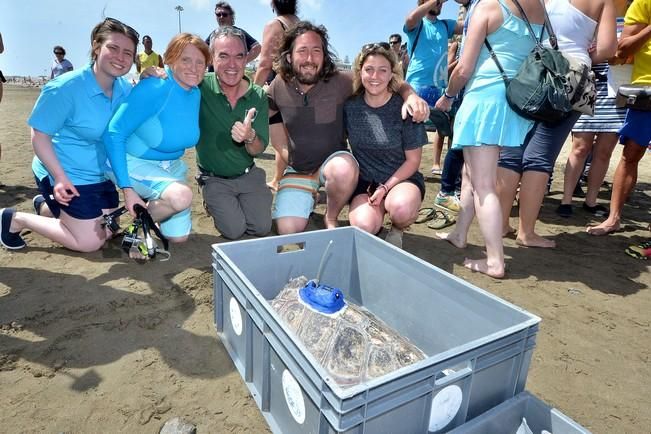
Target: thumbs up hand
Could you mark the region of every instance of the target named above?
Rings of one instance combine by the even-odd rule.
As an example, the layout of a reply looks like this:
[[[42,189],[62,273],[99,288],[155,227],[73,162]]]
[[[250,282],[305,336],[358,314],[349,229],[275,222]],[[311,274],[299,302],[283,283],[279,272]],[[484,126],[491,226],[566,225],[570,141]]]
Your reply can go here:
[[[245,118],[243,122],[238,121],[234,123],[231,132],[232,139],[241,146],[252,143],[256,137],[256,133],[250,124],[255,120],[257,113],[256,108],[251,108],[246,112]]]

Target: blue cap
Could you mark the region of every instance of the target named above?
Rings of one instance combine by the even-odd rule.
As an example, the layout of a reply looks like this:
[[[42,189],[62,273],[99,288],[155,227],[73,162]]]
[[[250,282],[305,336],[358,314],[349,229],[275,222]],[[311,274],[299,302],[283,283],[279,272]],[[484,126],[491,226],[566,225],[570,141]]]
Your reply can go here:
[[[302,301],[316,311],[327,314],[332,314],[338,312],[345,306],[344,295],[340,289],[321,284],[317,285],[315,281],[311,280],[299,290],[299,294]]]

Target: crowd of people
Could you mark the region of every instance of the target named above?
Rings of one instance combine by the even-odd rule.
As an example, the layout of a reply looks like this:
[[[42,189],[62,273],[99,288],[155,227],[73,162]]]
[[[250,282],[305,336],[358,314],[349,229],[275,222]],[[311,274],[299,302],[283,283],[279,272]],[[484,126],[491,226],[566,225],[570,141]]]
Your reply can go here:
[[[1,209],[0,243],[9,250],[26,247],[20,232],[29,229],[78,252],[98,251],[112,235],[103,218],[120,206],[117,188],[121,189],[126,210],[135,218],[138,206],[146,209],[169,242],[183,243],[191,233],[192,190],[182,156],[187,148],[196,147],[197,178],[204,206],[223,238],[269,235],[273,225],[278,235],[304,231],[322,190],[325,196],[324,228],[336,228],[341,211],[348,205],[349,224],[378,235],[387,216],[392,226],[385,240],[401,248],[403,231],[416,221],[431,220],[443,211],[444,221],[436,230],[457,222],[451,233],[436,232],[438,237],[464,249],[469,228],[476,215],[486,246],[486,258],[466,259],[464,266],[497,278],[505,276],[503,237],[515,231],[518,245],[553,249],[555,243],[535,233],[535,224],[557,158],[568,136],[572,133],[572,150],[566,164],[563,199],[557,211],[563,217],[572,216],[572,199],[587,158],[592,155],[583,210],[608,219],[587,231],[602,236],[619,229],[623,206],[637,179],[637,167],[651,140],[649,112],[616,107],[608,67],[634,59],[631,83],[651,85],[651,0],[635,0],[621,8],[610,0],[455,0],[461,7],[458,20],[439,20],[443,0],[419,0],[404,20],[405,48],[400,34],[391,34],[387,41],[364,44],[354,60],[352,71],[337,70],[325,27],[299,20],[296,0],[271,0],[274,17],[264,26],[262,44],[235,24],[235,10],[223,0],[214,5],[218,27],[206,39],[184,32],[171,39],[163,55],[153,52],[152,38],[115,19],[107,18],[91,30],[91,62],[74,71],[61,46],[55,46],[51,80],[44,86],[29,119],[35,156],[31,165],[40,194],[33,199],[34,214]],[[514,76],[539,40],[547,44],[553,28],[560,51],[594,73],[597,94],[593,116],[573,111],[558,122],[534,121],[517,113],[506,99],[505,78]],[[421,208],[426,186],[419,169],[428,126],[436,130],[432,174],[441,174],[441,187],[432,208]],[[617,139],[625,146],[615,174],[610,209],[596,202]],[[270,183],[254,159],[271,143],[276,153],[275,172]],[[520,206],[517,232],[508,221],[516,195]],[[142,79],[134,86],[124,78],[135,62]],[[632,257],[647,258],[651,245],[631,246]],[[259,66],[252,80],[245,75],[245,66],[260,55]],[[626,11],[622,33],[617,36],[615,19]],[[445,137],[450,148],[440,165]],[[141,40],[145,51],[136,53]]]

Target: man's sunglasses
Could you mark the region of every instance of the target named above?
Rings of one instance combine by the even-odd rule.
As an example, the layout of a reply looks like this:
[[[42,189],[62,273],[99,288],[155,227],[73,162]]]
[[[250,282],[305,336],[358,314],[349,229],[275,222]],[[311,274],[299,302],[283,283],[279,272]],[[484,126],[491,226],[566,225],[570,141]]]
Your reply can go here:
[[[395,40],[393,41],[389,41],[389,44],[392,45],[400,44],[400,41]]]
[[[63,55],[64,53],[59,51],[55,51],[54,54],[57,55]]]
[[[217,12],[215,13],[216,17],[221,18],[225,18],[230,16],[231,14],[229,13],[221,12]]]

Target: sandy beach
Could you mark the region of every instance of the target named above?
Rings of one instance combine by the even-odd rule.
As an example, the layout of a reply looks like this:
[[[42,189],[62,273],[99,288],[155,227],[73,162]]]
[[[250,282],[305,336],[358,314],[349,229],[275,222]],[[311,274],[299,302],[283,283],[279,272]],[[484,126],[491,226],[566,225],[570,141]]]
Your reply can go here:
[[[171,261],[139,264],[127,258],[116,240],[91,255],[70,252],[36,234],[24,234],[28,248],[13,253],[0,248],[0,424],[3,432],[124,432],[157,433],[165,421],[178,415],[196,424],[200,433],[268,433],[267,425],[214,331],[210,244],[223,242],[202,207],[199,193],[193,200],[193,234],[186,244],[173,247]],[[563,166],[570,146],[566,145],[555,170],[552,192],[546,199],[540,215],[539,232],[556,240],[557,248],[552,250],[518,247],[512,237],[504,239],[508,275],[501,281],[469,271],[461,265],[465,256],[478,257],[484,246],[475,222],[465,251],[434,238],[434,232],[424,224],[414,224],[404,238],[404,249],[543,318],[526,388],[595,433],[651,433],[651,275],[648,261],[635,260],[624,253],[625,247],[651,237],[647,227],[651,220],[651,154],[642,160],[637,188],[625,208],[622,230],[605,238],[586,235],[585,225],[598,222],[580,209],[581,202],[576,199],[574,217],[562,220],[554,211],[561,199]],[[5,85],[0,111],[0,184],[0,207],[15,206],[22,211],[32,212],[32,197],[37,193],[30,167],[33,153],[26,121],[40,90]],[[432,152],[428,144],[421,167],[427,179],[426,205],[431,204],[439,186],[439,177],[430,175]],[[256,162],[272,176],[273,154],[271,148]],[[321,229],[324,206],[320,204],[311,220],[310,229]],[[607,178],[610,183],[622,149],[616,149]],[[611,194],[605,187],[599,196],[606,206]],[[194,151],[185,155],[194,176]]]

